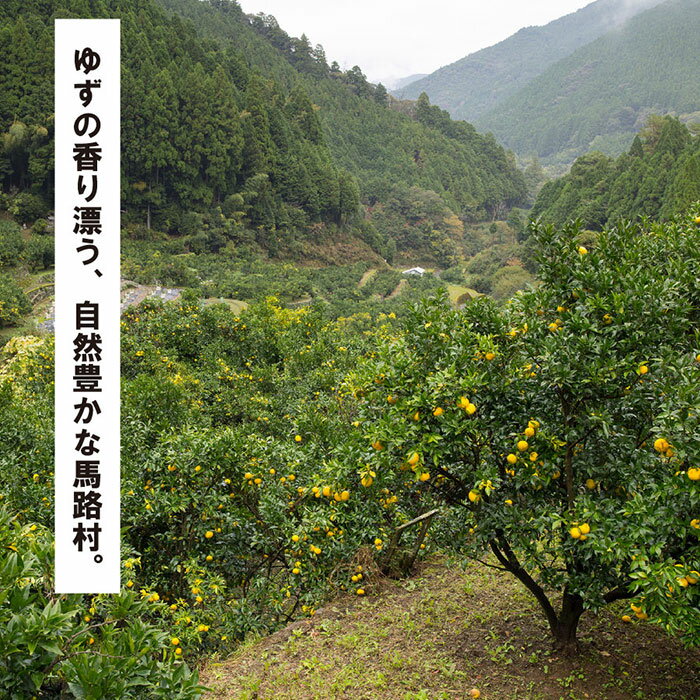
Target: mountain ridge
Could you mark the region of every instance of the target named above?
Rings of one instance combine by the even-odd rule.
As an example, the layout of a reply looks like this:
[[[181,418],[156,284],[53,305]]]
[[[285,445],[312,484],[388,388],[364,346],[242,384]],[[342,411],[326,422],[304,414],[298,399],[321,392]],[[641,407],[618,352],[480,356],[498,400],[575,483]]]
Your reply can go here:
[[[635,15],[614,31],[609,32],[557,62],[518,91],[475,121],[479,128],[493,132],[501,142],[522,156],[536,155],[548,164],[566,164],[587,151],[599,150],[614,156],[628,148],[636,132],[642,128],[650,114],[669,114],[690,119],[700,115],[700,86],[696,78],[700,71],[700,53],[697,48],[700,31],[700,0],[668,0]]]
[[[475,120],[496,104],[516,92],[552,64],[624,21],[632,10],[627,0],[599,0],[544,25],[525,27],[499,43],[472,53],[392,93],[400,99],[415,99],[425,91],[432,101],[448,111],[456,119]],[[634,5],[633,14],[660,3],[665,0],[644,0]]]

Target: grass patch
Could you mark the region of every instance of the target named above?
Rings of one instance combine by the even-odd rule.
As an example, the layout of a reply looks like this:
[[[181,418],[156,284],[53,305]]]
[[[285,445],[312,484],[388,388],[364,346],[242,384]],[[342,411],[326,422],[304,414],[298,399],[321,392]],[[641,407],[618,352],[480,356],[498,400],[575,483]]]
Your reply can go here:
[[[463,299],[466,294],[474,298],[481,296],[480,293],[473,289],[465,286],[447,283],[449,284],[446,285],[450,300],[454,304],[463,303]]]
[[[248,303],[242,300],[211,297],[204,300],[204,305],[209,305],[223,303],[227,305],[231,309],[234,314],[239,314],[248,307]]]

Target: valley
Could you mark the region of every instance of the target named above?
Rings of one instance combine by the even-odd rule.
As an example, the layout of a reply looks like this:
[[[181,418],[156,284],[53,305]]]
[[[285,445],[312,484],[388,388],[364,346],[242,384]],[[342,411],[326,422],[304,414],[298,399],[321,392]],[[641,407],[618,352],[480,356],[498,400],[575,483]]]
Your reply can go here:
[[[392,92],[302,33],[294,37],[269,12],[246,13],[237,0],[4,0],[0,4],[0,356],[0,697],[4,698],[207,699],[295,698],[392,700],[700,698],[700,295],[700,107],[699,0],[599,0],[541,27],[523,25],[513,36],[427,75],[417,72]],[[55,594],[55,464],[55,366],[53,289],[56,246],[73,245],[75,231],[55,222],[53,20],[120,18],[122,45],[120,428],[121,584],[117,594]],[[100,497],[96,486],[80,486],[72,508]],[[387,42],[410,8],[402,4],[383,30]],[[379,8],[355,4],[364,22],[376,22]],[[307,20],[331,20],[328,4]],[[500,23],[497,5],[478,8]],[[441,9],[418,7],[424,19]]]

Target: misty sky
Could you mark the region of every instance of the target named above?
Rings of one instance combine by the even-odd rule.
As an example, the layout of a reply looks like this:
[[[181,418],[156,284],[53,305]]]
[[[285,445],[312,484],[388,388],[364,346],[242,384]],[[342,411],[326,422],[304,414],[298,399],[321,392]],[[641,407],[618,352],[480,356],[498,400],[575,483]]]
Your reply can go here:
[[[541,25],[585,6],[593,0],[239,0],[244,12],[255,14],[261,12],[274,15],[283,29],[293,36],[307,35],[313,45],[319,43],[324,46],[329,62],[336,59],[344,69],[359,65],[371,81],[388,81],[415,73],[427,73],[477,50],[506,38],[524,26]]]

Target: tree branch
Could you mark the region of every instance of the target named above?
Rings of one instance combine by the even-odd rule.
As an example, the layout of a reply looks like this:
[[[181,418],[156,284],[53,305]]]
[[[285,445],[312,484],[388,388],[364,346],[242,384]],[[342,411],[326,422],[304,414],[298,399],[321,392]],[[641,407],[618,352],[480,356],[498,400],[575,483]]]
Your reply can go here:
[[[607,603],[613,602],[617,600],[629,599],[635,596],[635,593],[630,592],[626,586],[618,586],[618,587],[610,591],[603,596],[603,600]]]
[[[509,572],[513,574],[533,595],[540,605],[546,617],[552,633],[555,633],[558,625],[558,616],[542,587],[523,569],[504,537],[500,534],[498,546],[495,541],[491,541],[489,544],[493,552],[497,558]],[[500,550],[499,545],[504,548],[505,554]]]

